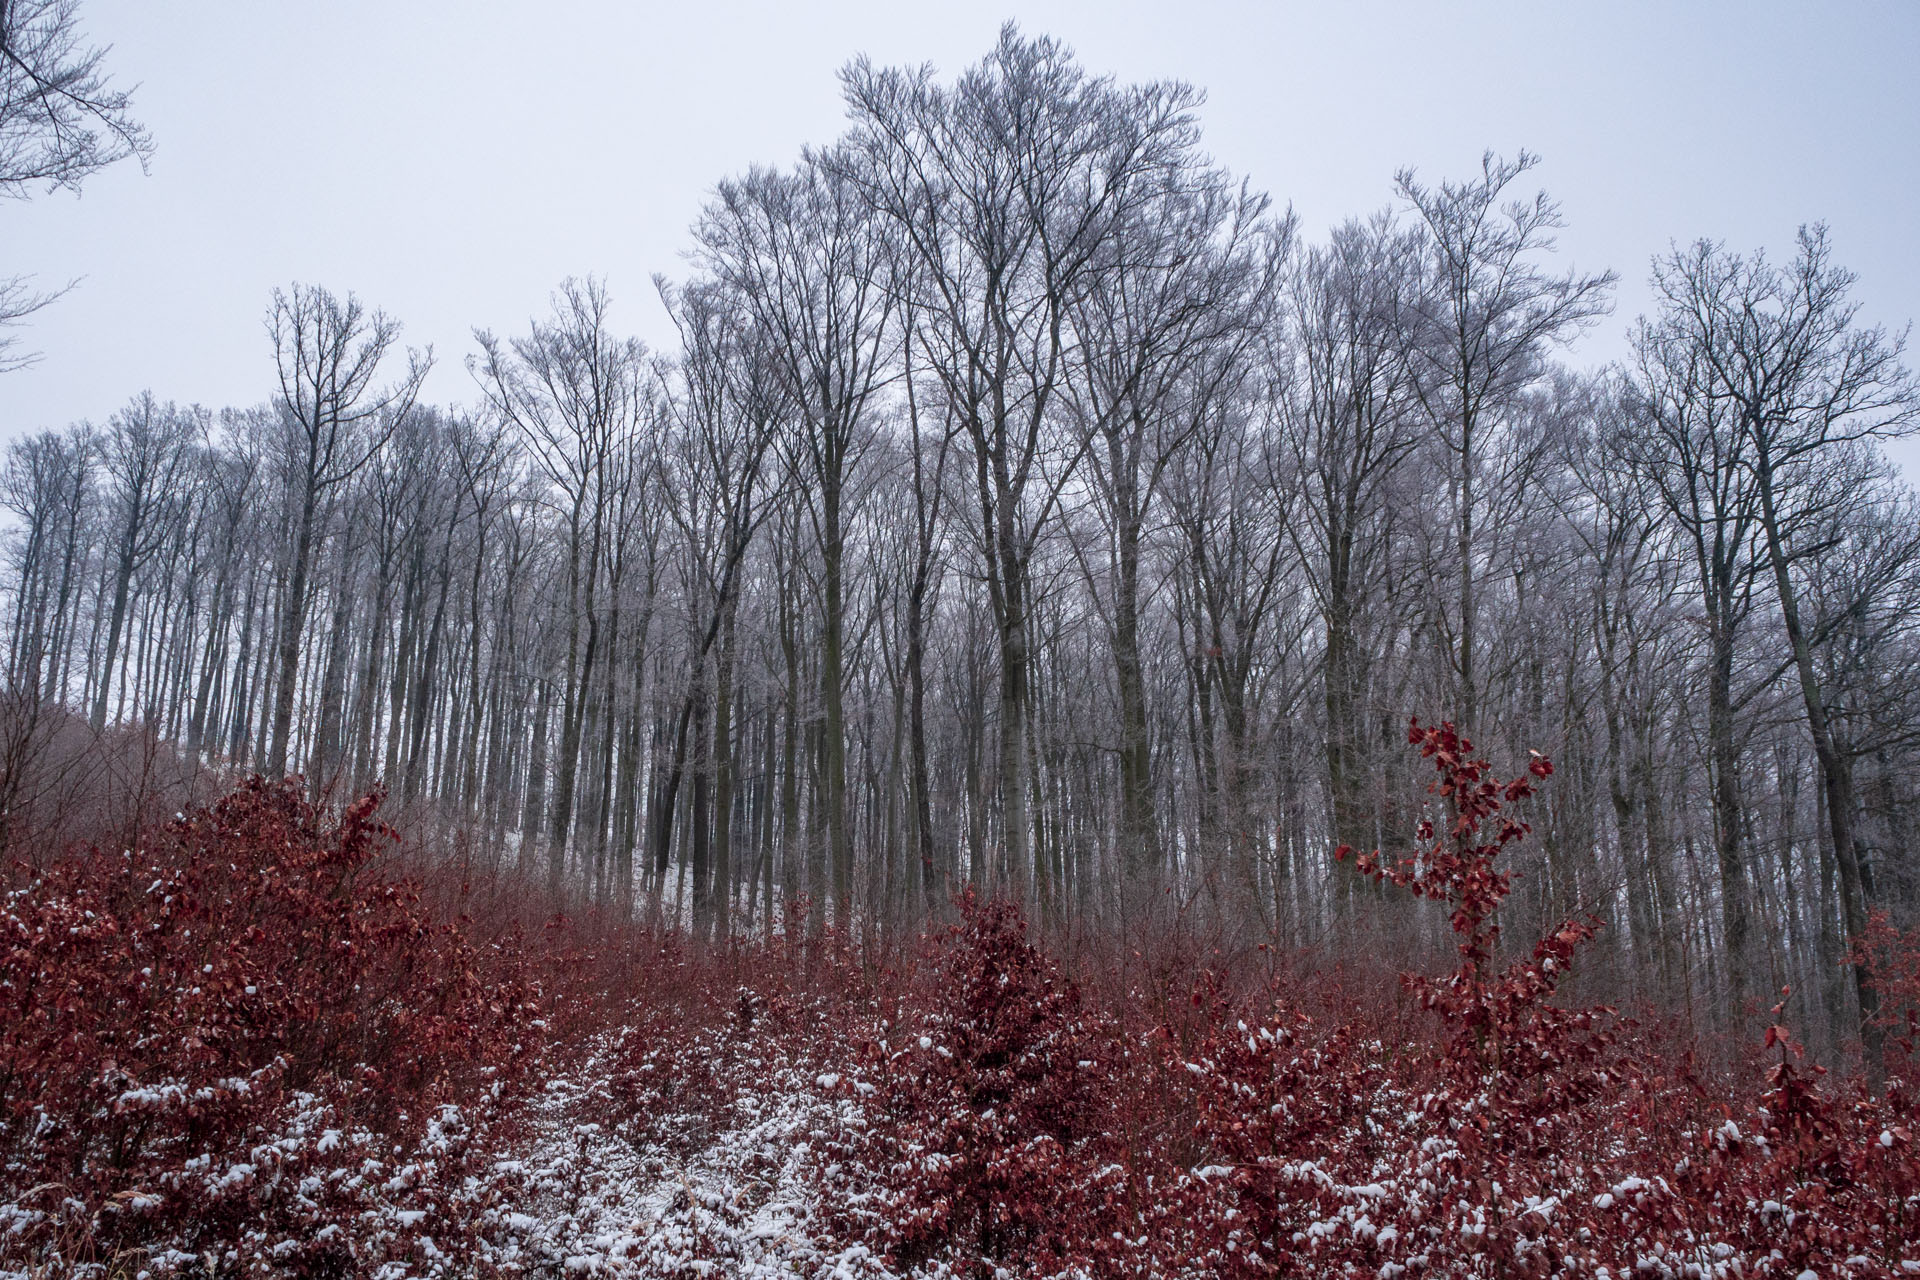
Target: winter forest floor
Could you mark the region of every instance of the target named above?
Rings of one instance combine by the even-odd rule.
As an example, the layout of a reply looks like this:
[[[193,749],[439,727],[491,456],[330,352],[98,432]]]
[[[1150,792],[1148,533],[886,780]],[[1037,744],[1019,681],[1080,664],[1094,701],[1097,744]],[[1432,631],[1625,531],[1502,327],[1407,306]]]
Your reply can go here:
[[[967,896],[920,936],[862,947],[795,914],[775,937],[715,942],[589,917],[539,917],[518,885],[485,898],[446,869],[413,874],[370,798],[333,812],[309,805],[298,786],[251,782],[122,846],[23,850],[0,917],[0,1276],[314,1276],[904,1277],[1605,1276],[1905,1276],[1920,1273],[1920,1155],[1914,1146],[1914,940],[1892,938],[1879,975],[1889,1022],[1885,1078],[1839,1080],[1804,1058],[1786,1012],[1760,1024],[1748,1050],[1714,1056],[1614,1010],[1574,1006],[1559,989],[1593,931],[1575,920],[1527,950],[1501,944],[1493,925],[1528,795],[1550,769],[1501,782],[1442,728],[1423,741],[1449,821],[1416,868],[1361,861],[1361,870],[1449,907],[1461,945],[1457,968],[1390,981],[1322,965],[1261,977],[1224,970],[1199,954],[1060,951],[1009,902]]]

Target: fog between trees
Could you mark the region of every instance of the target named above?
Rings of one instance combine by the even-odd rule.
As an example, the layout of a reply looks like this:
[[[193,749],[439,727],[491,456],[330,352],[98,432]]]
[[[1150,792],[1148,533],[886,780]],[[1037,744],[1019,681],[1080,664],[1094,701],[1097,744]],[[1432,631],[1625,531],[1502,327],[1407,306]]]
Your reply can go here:
[[[1014,32],[957,79],[856,61],[844,73],[847,132],[786,166],[723,181],[693,231],[690,278],[655,281],[679,335],[670,351],[625,338],[603,282],[569,280],[523,332],[475,334],[468,405],[421,402],[427,359],[369,299],[298,283],[266,299],[259,406],[203,410],[186,387],[138,393],[110,421],[41,432],[11,446],[5,469],[8,760],[64,706],[97,733],[131,722],[235,771],[303,772],[316,795],[385,783],[413,820],[467,833],[482,856],[620,912],[676,916],[701,936],[774,928],[803,894],[813,920],[863,932],[917,923],[967,882],[1013,893],[1053,927],[1390,954],[1442,943],[1447,924],[1356,877],[1336,846],[1408,852],[1425,780],[1404,739],[1408,716],[1454,720],[1509,773],[1537,750],[1554,760],[1506,927],[1518,939],[1576,913],[1605,919],[1595,980],[1712,1023],[1791,982],[1807,1022],[1849,1035],[1870,995],[1842,960],[1874,910],[1911,924],[1920,895],[1910,849],[1920,777],[1920,523],[1879,442],[1920,425],[1901,334],[1865,323],[1819,226],[1777,256],[1711,242],[1680,244],[1651,267],[1658,297],[1622,367],[1584,371],[1567,345],[1608,317],[1613,276],[1567,272],[1552,253],[1561,214],[1522,154],[1453,180],[1402,172],[1390,204],[1309,243],[1283,209],[1208,160],[1192,88],[1099,79],[1056,43]],[[7,812],[30,803],[28,769],[10,767]]]

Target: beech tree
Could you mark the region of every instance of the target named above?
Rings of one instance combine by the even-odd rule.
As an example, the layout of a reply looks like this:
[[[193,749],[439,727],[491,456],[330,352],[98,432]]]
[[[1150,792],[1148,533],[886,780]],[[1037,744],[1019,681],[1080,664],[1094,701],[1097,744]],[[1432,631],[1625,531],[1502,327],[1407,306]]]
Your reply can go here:
[[[1530,201],[1499,202],[1512,183],[1536,166],[1537,158],[1523,151],[1511,162],[1486,152],[1478,178],[1429,187],[1407,169],[1395,177],[1398,191],[1426,231],[1427,277],[1418,304],[1424,331],[1416,349],[1422,372],[1415,385],[1448,469],[1448,498],[1456,547],[1454,608],[1441,616],[1462,724],[1473,725],[1479,709],[1481,674],[1477,666],[1479,599],[1476,590],[1489,526],[1475,522],[1502,477],[1487,470],[1509,456],[1501,442],[1522,393],[1542,375],[1548,350],[1606,312],[1613,273],[1549,275],[1539,265],[1538,257],[1554,248],[1552,232],[1563,225],[1559,207],[1541,191]]]
[[[1691,374],[1689,391],[1721,429],[1727,464],[1737,468],[1764,565],[1771,572],[1774,598],[1818,766],[1829,840],[1838,871],[1847,942],[1857,946],[1866,929],[1870,890],[1855,836],[1859,805],[1850,758],[1833,731],[1830,698],[1814,662],[1816,643],[1802,608],[1795,563],[1829,537],[1826,513],[1849,502],[1858,485],[1855,447],[1862,441],[1904,434],[1920,427],[1920,385],[1900,362],[1904,344],[1881,329],[1855,325],[1857,307],[1848,298],[1855,277],[1832,264],[1824,227],[1802,229],[1793,263],[1777,269],[1758,254],[1743,258],[1705,243],[1670,260],[1666,340],[1681,344]],[[1872,1025],[1875,995],[1863,969],[1854,969],[1863,1027]],[[1737,804],[1728,796],[1724,821],[1738,822]]]
[[[150,393],[144,393],[113,418],[100,448],[114,527],[110,541],[112,602],[101,661],[102,670],[110,672],[115,668],[134,573],[160,550],[171,531],[162,517],[165,506],[176,503],[190,444],[208,427],[204,411],[183,411],[173,404],[159,405]],[[97,681],[91,723],[96,734],[104,727],[111,681]]]
[[[676,373],[679,393],[670,401],[675,418],[664,482],[669,514],[681,533],[682,616],[685,626],[683,688],[653,795],[653,895],[657,910],[670,862],[680,789],[692,768],[693,784],[688,816],[690,851],[684,864],[691,877],[691,919],[696,932],[730,927],[731,908],[715,912],[714,899],[729,905],[732,882],[732,742],[728,731],[739,599],[746,559],[757,531],[779,504],[761,500],[765,460],[787,405],[762,335],[746,324],[739,298],[723,285],[705,282],[675,292],[662,285],[685,348]]]
[[[1337,227],[1328,246],[1310,250],[1289,280],[1290,319],[1295,331],[1284,346],[1279,401],[1285,466],[1292,476],[1287,533],[1322,616],[1326,772],[1332,834],[1341,845],[1378,846],[1381,834],[1362,774],[1375,737],[1368,693],[1380,644],[1380,614],[1396,576],[1394,527],[1401,518],[1402,469],[1420,442],[1413,323],[1420,285],[1419,240],[1385,215]],[[1344,863],[1336,875],[1352,879]],[[1358,885],[1343,882],[1343,895]]]
[[[267,771],[278,775],[286,770],[309,586],[323,502],[375,457],[391,436],[394,422],[410,407],[430,366],[431,354],[408,353],[408,372],[387,388],[374,387],[380,364],[398,336],[398,324],[379,312],[368,313],[350,293],[344,302],[323,287],[295,285],[290,292],[276,290],[268,321],[279,377],[280,455],[293,522],[288,576],[277,627],[271,740],[264,759]]]
[[[725,183],[697,228],[703,264],[736,293],[761,334],[758,340],[795,416],[785,439],[805,480],[806,507],[821,559],[820,685],[824,720],[821,764],[833,899],[842,920],[849,909],[854,855],[847,811],[845,682],[847,510],[859,496],[849,488],[875,438],[870,418],[877,395],[893,375],[890,346],[895,342],[899,288],[890,277],[896,269],[888,228],[861,194],[857,155],[843,152],[806,157],[791,176],[757,170],[739,183]]]
[[[557,889],[564,872],[568,840],[575,818],[575,792],[589,695],[598,662],[607,661],[601,642],[603,562],[613,554],[615,472],[645,422],[646,349],[636,340],[616,338],[608,326],[609,297],[601,283],[568,281],[560,287],[551,323],[534,322],[529,335],[505,348],[489,333],[475,334],[483,354],[474,367],[492,408],[519,429],[534,460],[560,495],[565,529],[565,637],[561,650],[561,731],[547,835],[549,883]]]
[[[1204,422],[1246,383],[1269,317],[1277,274],[1291,244],[1291,221],[1266,222],[1266,200],[1189,154],[1157,195],[1129,212],[1129,223],[1115,228],[1096,259],[1096,277],[1073,304],[1071,320],[1077,340],[1066,366],[1062,399],[1075,433],[1087,439],[1087,475],[1103,548],[1084,570],[1109,637],[1117,699],[1120,866],[1137,879],[1150,884],[1165,849],[1158,831],[1141,641],[1143,543],[1167,466]]]
[[[1191,113],[1198,96],[1184,84],[1124,88],[1086,76],[1058,42],[1025,39],[1009,24],[992,54],[949,89],[936,83],[929,68],[903,73],[857,61],[843,76],[867,197],[897,228],[913,267],[908,273],[926,365],[954,406],[972,449],[980,547],[999,646],[998,800],[1003,876],[1051,907],[1054,887],[1033,856],[1029,784],[1033,558],[1087,444],[1083,433],[1061,434],[1055,410],[1074,340],[1071,311],[1102,270],[1102,249],[1168,177],[1190,163],[1199,142]]]

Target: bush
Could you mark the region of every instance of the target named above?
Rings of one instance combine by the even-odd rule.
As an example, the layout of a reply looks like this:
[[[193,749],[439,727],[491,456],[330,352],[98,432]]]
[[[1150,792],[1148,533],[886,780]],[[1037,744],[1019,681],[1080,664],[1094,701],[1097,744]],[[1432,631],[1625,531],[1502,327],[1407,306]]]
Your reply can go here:
[[[970,890],[957,901],[961,920],[938,939],[894,1020],[866,1049],[862,1070],[880,1083],[824,1077],[830,1085],[869,1095],[868,1130],[855,1141],[853,1154],[878,1185],[852,1225],[892,1261],[906,1268],[935,1261],[986,1276],[1005,1266],[1022,1275],[1054,1274],[1095,1255],[1123,1187],[1106,1142],[1115,1041],[1113,1028],[1084,1008],[1078,989],[1026,936],[1026,924],[1015,905],[981,900]]]
[[[1876,1097],[1858,1083],[1837,1090],[1806,1065],[1776,1009],[1761,1079],[1704,1081],[1692,1062],[1605,1008],[1567,1007],[1557,994],[1599,922],[1568,920],[1510,960],[1499,939],[1499,908],[1513,884],[1504,856],[1529,833],[1519,810],[1553,769],[1538,757],[1518,779],[1498,780],[1451,726],[1412,727],[1409,738],[1437,770],[1418,852],[1396,863],[1360,857],[1366,873],[1447,905],[1459,959],[1448,973],[1403,975],[1416,1020],[1409,1025],[1389,1001],[1341,987],[1336,970],[1280,978],[1259,1002],[1231,998],[1221,974],[1193,974],[1192,1008],[1128,1030],[1084,1007],[1074,981],[1030,941],[1014,906],[962,899],[962,924],[943,935],[850,1074],[821,1080],[867,1103],[821,1170],[840,1227],[915,1274],[1216,1277],[1363,1275],[1381,1278],[1579,1275],[1714,1280],[1743,1276],[1909,1276],[1920,1271],[1920,1166],[1912,1142],[1912,1101],[1902,1081]],[[1882,965],[1890,991],[1904,970]]]
[[[1902,930],[1896,927],[1884,910],[1871,913],[1867,930],[1853,951],[1852,963],[1865,965],[1878,999],[1877,1024],[1885,1039],[1888,1057],[1885,1065],[1897,1084],[1912,1089],[1916,1065],[1920,1067],[1920,928]]]
[[[299,784],[252,780],[208,809],[178,818],[129,851],[90,848],[47,859],[8,895],[0,920],[0,1169],[14,1220],[1,1248],[24,1260],[56,1254],[80,1238],[96,1256],[225,1257],[236,1272],[260,1258],[286,1274],[351,1274],[379,1249],[413,1250],[436,1195],[434,1177],[451,1176],[473,1141],[477,1117],[510,1090],[539,1035],[540,990],[512,937],[485,944],[423,907],[418,883],[384,875],[379,862],[394,836],[376,820],[378,794],[353,802],[335,822],[303,800]],[[381,1245],[364,1219],[369,1209],[392,1230]]]
[[[1451,726],[1415,726],[1409,737],[1436,766],[1439,814],[1420,825],[1425,849],[1394,866],[1364,855],[1363,871],[1449,905],[1461,961],[1444,977],[1408,974],[1404,984],[1437,1019],[1430,1036],[1396,1047],[1364,1032],[1365,1010],[1328,1030],[1297,1014],[1243,1015],[1186,1063],[1205,1161],[1181,1182],[1183,1226],[1162,1236],[1163,1269],[1197,1275],[1339,1274],[1485,1276],[1897,1276],[1919,1272],[1920,1180],[1904,1092],[1830,1091],[1777,1021],[1764,1036],[1776,1056],[1758,1093],[1709,1093],[1685,1060],[1674,1070],[1644,1041],[1628,1049],[1610,1009],[1565,1009],[1552,999],[1596,922],[1571,921],[1536,943],[1528,960],[1499,964],[1497,910],[1512,881],[1497,860],[1528,828],[1508,811],[1552,771],[1537,757],[1524,777],[1501,783]]]

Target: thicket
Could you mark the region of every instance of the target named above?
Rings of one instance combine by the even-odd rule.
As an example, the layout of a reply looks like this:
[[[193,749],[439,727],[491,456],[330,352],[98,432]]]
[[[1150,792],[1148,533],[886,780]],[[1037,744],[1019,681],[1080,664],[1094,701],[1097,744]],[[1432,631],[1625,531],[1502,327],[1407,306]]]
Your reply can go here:
[[[423,901],[423,886],[385,866],[396,836],[376,819],[381,797],[371,793],[331,817],[307,802],[298,783],[252,780],[211,806],[167,822],[131,848],[89,846],[22,866],[0,912],[0,1164],[6,1203],[0,1258],[100,1265],[113,1275],[171,1263],[233,1274],[353,1275],[414,1243],[421,1222],[456,1224],[475,1208],[461,1203],[462,1179],[486,1158],[543,1042],[553,990],[519,936],[483,937]]]
[[[1709,1068],[1690,1046],[1606,1007],[1575,1006],[1560,990],[1600,922],[1574,918],[1517,951],[1500,937],[1500,909],[1547,761],[1502,780],[1450,725],[1413,727],[1410,740],[1435,771],[1415,854],[1399,861],[1345,851],[1371,877],[1444,906],[1459,947],[1451,969],[1405,974],[1402,999],[1325,966],[1266,981],[1198,963],[1152,990],[1084,950],[1068,965],[1010,901],[963,895],[953,923],[896,952],[807,928],[804,902],[770,938],[717,946],[619,923],[556,919],[537,932],[459,912],[462,885],[402,875],[374,794],[330,814],[293,783],[248,782],[215,804],[147,830],[131,848],[88,847],[20,863],[0,921],[0,1262],[34,1274],[489,1275],[501,1241],[526,1228],[512,1161],[536,1087],[592,1046],[612,1068],[568,1123],[605,1126],[641,1151],[694,1151],[720,1131],[749,1092],[796,1089],[832,1101],[809,1145],[819,1231],[869,1248],[876,1268],[965,1276],[1610,1276],[1911,1275],[1920,1270],[1920,1158],[1913,1144],[1920,940],[1880,923],[1859,958],[1875,976],[1888,1035],[1881,1078],[1836,1078],[1802,1056],[1785,994],[1737,1070]]]
[[[963,902],[964,921],[936,950],[901,1019],[868,1054],[874,1121],[846,1150],[879,1191],[849,1216],[892,1259],[938,1259],[962,1274],[1238,1276],[1295,1275],[1905,1275],[1920,1269],[1920,1163],[1914,1149],[1913,1037],[1890,1053],[1885,1088],[1828,1080],[1776,1019],[1744,1075],[1709,1075],[1686,1046],[1664,1042],[1608,1007],[1570,1008],[1554,996],[1599,922],[1568,920],[1517,959],[1503,959],[1497,910],[1513,884],[1500,856],[1529,833],[1523,806],[1552,767],[1537,757],[1521,777],[1500,781],[1451,725],[1415,726],[1410,738],[1437,771],[1418,855],[1396,863],[1362,855],[1363,871],[1449,907],[1459,961],[1449,973],[1404,975],[1420,1015],[1398,1022],[1390,1000],[1300,991],[1297,978],[1249,998],[1223,997],[1221,975],[1195,974],[1191,1016],[1149,1024],[1088,1009],[1071,980],[1031,944],[1007,906]],[[1915,942],[1882,929],[1882,987],[1911,1028]]]

